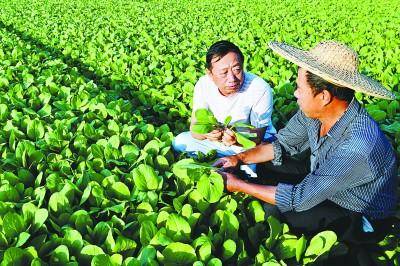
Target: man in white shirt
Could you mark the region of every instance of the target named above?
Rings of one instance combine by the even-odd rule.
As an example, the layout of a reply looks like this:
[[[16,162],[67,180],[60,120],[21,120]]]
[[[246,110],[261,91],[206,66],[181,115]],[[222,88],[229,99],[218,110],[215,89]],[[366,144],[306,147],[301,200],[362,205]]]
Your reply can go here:
[[[198,134],[193,132],[192,127],[196,122],[195,111],[199,109],[205,108],[211,111],[218,121],[223,123],[227,116],[232,116],[231,124],[237,122],[242,122],[253,125],[255,128],[250,131],[257,134],[255,141],[257,144],[264,140],[269,140],[273,138],[276,131],[271,122],[271,118],[273,103],[272,88],[261,78],[243,70],[244,56],[238,47],[229,41],[218,41],[211,46],[208,51],[206,57],[206,75],[200,78],[194,87],[193,108],[190,132],[183,132],[176,137],[173,143],[174,149],[179,152],[187,152],[191,154],[199,151],[205,153],[214,149],[217,151],[218,156],[223,156],[232,155],[243,151],[243,147],[238,144],[232,131],[228,129],[224,130],[214,130],[206,134]]]

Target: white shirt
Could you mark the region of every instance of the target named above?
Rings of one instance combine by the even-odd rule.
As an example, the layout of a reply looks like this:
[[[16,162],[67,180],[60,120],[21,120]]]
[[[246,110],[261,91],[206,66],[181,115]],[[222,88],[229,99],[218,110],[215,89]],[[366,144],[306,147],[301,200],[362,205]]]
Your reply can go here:
[[[204,108],[209,109],[214,115],[219,122],[223,123],[227,116],[232,116],[231,124],[239,121],[250,124],[257,128],[266,127],[266,137],[277,132],[276,131],[272,124],[271,117],[273,106],[273,97],[271,87],[261,78],[253,74],[245,72],[244,82],[238,92],[228,96],[224,96],[219,92],[218,88],[208,75],[202,76],[196,84],[194,89],[193,106],[193,110]]]

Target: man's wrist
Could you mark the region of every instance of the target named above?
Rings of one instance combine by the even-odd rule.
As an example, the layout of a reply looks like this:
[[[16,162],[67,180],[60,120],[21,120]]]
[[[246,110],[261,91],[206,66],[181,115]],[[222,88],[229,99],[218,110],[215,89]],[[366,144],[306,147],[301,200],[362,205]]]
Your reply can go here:
[[[233,155],[237,158],[239,166],[241,164],[245,164],[245,160],[244,156],[245,158],[244,154],[245,155],[242,151],[242,153],[239,153],[235,155]]]

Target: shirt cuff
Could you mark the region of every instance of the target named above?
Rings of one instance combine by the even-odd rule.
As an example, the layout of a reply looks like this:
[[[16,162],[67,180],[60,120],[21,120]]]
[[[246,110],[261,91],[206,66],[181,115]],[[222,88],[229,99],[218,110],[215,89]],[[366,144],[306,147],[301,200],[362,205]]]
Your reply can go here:
[[[279,183],[276,191],[275,198],[276,204],[279,210],[282,212],[292,211],[293,209],[293,194],[294,186],[289,184]]]
[[[274,159],[272,160],[271,161],[272,164],[277,166],[282,165],[282,149],[280,144],[278,140],[274,140],[276,141],[272,142],[274,154]]]

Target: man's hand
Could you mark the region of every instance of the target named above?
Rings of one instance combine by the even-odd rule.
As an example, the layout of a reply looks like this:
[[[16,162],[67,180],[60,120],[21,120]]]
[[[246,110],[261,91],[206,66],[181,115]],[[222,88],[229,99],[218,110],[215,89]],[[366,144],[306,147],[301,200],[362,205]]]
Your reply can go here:
[[[235,133],[231,130],[227,128],[227,129],[224,130],[222,137],[222,143],[226,146],[230,146],[236,144],[236,138]]]
[[[230,192],[241,192],[255,197],[263,201],[271,204],[276,205],[276,199],[275,201],[277,186],[269,186],[257,184],[250,183],[243,180],[239,178],[234,174],[221,171],[217,172],[222,176],[226,190]]]
[[[204,135],[206,138],[207,139],[211,141],[217,141],[221,140],[222,134],[222,130],[218,129],[216,129]]]
[[[242,163],[237,155],[232,155],[234,156],[224,157],[219,159],[211,166],[227,169],[232,168],[236,168]]]
[[[240,188],[242,184],[244,181],[239,178],[235,175],[231,173],[219,171],[217,172],[223,177],[226,190],[230,192],[236,192],[240,191]]]

